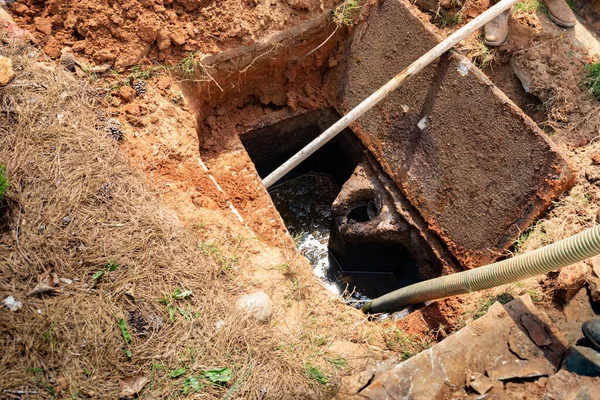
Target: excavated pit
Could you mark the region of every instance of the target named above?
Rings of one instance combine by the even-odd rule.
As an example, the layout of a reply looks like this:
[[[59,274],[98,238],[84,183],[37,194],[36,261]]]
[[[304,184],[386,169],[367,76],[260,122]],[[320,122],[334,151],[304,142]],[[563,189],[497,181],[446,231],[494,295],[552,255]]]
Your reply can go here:
[[[348,295],[357,300],[376,297],[410,284],[429,278],[436,274],[425,268],[418,254],[431,252],[426,242],[410,243],[380,233],[367,238],[355,238],[345,232],[348,225],[358,226],[367,224],[377,218],[382,213],[381,194],[369,193],[369,197],[352,200],[346,210],[334,210],[332,206],[340,196],[343,187],[366,160],[365,149],[350,129],[346,129],[267,190],[299,250],[311,263],[317,276],[335,293]],[[245,133],[240,138],[260,177],[265,177],[337,120],[340,116],[331,108],[312,111],[280,122]]]
[[[441,40],[410,5],[400,0],[387,0],[362,9],[361,22],[350,31],[335,28],[328,14],[290,30],[280,32],[252,45],[201,58],[202,70],[184,88],[197,113],[200,154],[242,223],[268,244],[297,245],[312,263],[317,275],[338,293],[345,289],[359,297],[374,297],[415,282],[494,262],[575,178],[565,158],[536,124],[467,59],[452,51],[420,73],[354,123],[351,127],[266,192],[260,180],[398,72]]]

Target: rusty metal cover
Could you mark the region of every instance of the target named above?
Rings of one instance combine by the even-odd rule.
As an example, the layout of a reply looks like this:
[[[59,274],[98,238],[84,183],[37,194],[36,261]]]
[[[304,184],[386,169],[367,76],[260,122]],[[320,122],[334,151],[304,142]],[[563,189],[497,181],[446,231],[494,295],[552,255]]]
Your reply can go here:
[[[485,75],[459,54],[454,53],[444,57],[405,83],[402,87],[351,126],[360,139],[375,156],[385,170],[425,219],[430,229],[442,239],[463,267],[469,268],[488,264],[513,243],[520,233],[551,204],[553,199],[573,184],[574,174],[564,157],[538,126],[487,79]],[[438,43],[440,39],[410,5],[400,0],[383,0],[371,6],[364,22],[356,27],[352,37],[347,43],[347,57],[330,74],[329,83],[333,93],[332,102],[342,114],[349,111],[404,68]]]

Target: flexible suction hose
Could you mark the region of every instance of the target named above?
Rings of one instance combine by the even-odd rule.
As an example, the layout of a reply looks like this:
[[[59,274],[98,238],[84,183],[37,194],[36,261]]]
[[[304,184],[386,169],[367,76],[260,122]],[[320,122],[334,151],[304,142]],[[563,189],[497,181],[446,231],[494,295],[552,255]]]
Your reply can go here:
[[[587,259],[600,254],[600,224],[580,233],[547,246],[519,256],[478,268],[445,276],[422,282],[399,289],[366,303],[362,308],[365,313],[372,313],[391,312],[396,311],[407,305],[490,288],[503,285],[546,273]]]

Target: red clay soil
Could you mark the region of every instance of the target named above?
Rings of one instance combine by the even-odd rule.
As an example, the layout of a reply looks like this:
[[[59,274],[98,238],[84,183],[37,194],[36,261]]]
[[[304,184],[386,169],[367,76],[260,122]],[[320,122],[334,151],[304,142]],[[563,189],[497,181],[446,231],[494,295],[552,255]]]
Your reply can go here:
[[[188,52],[215,53],[238,46],[251,44],[258,38],[270,33],[296,25],[311,18],[334,5],[334,0],[273,0],[260,2],[256,0],[127,0],[123,1],[83,0],[19,0],[10,8],[18,25],[29,29],[48,55],[54,58],[58,57],[62,48],[71,47],[76,54],[100,64],[108,63],[120,70],[139,63],[144,57],[163,62],[177,62]]]

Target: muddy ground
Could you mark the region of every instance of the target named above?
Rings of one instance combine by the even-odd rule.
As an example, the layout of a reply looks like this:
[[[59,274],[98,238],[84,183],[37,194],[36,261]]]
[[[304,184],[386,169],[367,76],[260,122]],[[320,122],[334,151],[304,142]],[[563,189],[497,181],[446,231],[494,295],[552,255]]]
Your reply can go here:
[[[282,398],[328,398],[335,392],[341,377],[363,369],[367,365],[394,355],[410,357],[485,313],[494,300],[527,293],[546,311],[571,342],[578,340],[580,321],[594,315],[586,284],[595,280],[592,262],[580,263],[561,272],[481,293],[439,301],[399,322],[370,320],[329,292],[313,277],[310,263],[298,253],[238,137],[255,127],[327,105],[327,98],[320,93],[327,71],[343,57],[331,51],[352,26],[337,27],[329,15],[321,16],[334,2],[305,0],[224,2],[170,1],[93,2],[72,0],[44,2],[19,0],[9,8],[18,26],[30,30],[35,49],[4,39],[2,53],[12,56],[18,81],[30,85],[16,94],[25,98],[34,96],[36,82],[60,76],[59,94],[82,86],[92,91],[81,119],[90,119],[84,127],[70,131],[70,146],[26,141],[16,147],[7,135],[12,123],[6,119],[2,133],[7,143],[0,153],[14,184],[7,195],[12,212],[1,231],[3,260],[0,290],[2,298],[12,294],[25,304],[16,314],[2,309],[2,360],[0,388],[6,398],[75,398],[117,396],[121,379],[133,376],[149,377],[141,398],[182,397],[186,380],[204,371],[231,366],[233,378],[223,384],[202,386],[199,397]],[[584,65],[592,60],[575,42],[570,32],[556,28],[540,8],[517,10],[511,21],[511,38],[504,46],[490,51],[474,36],[459,49],[471,58],[505,93],[543,128],[578,169],[577,184],[519,239],[511,251],[518,254],[561,239],[597,223],[600,200],[600,146],[597,142],[600,105],[581,86]],[[99,137],[108,118],[116,118],[123,126],[124,140],[116,144],[103,138],[80,159],[92,177],[97,169],[134,175],[121,185],[142,188],[122,196],[118,190],[113,197],[128,210],[115,221],[102,202],[92,201],[76,220],[79,231],[93,229],[86,221],[117,230],[116,225],[158,216],[150,229],[120,232],[101,231],[83,241],[102,243],[103,236],[140,238],[157,234],[158,241],[138,246],[155,246],[161,259],[185,251],[185,261],[175,257],[164,266],[172,271],[164,283],[154,277],[149,259],[130,256],[113,241],[109,250],[94,244],[89,258],[77,257],[82,240],[72,231],[60,231],[65,207],[57,200],[34,207],[25,183],[40,185],[36,193],[52,193],[61,174],[74,174],[56,167],[65,151],[82,144],[77,138]],[[184,313],[149,336],[134,334],[130,347],[133,357],[124,356],[119,319],[135,324],[130,312],[137,309],[146,320],[155,315],[169,322],[169,309],[158,302],[179,287],[197,293],[187,306],[204,316],[187,320]],[[265,325],[239,317],[233,306],[238,296],[257,290],[265,291],[274,301],[274,317]],[[275,46],[260,47],[262,39],[279,30],[300,27],[318,17],[327,22],[309,38],[282,50]],[[464,17],[450,25],[437,14],[423,14],[444,35],[485,9],[485,1],[472,1],[467,8],[447,11]],[[203,56],[241,47],[258,46],[253,56],[219,69]],[[75,283],[60,283],[54,295],[25,296],[45,271]],[[92,275],[118,255],[120,264],[132,266],[98,285]],[[34,155],[20,159],[23,150],[48,156],[50,177],[24,167],[40,159]],[[48,245],[36,238],[45,219],[51,218],[56,244]],[[72,189],[63,194],[74,209],[81,206],[79,195],[83,183],[75,178]],[[74,73],[64,70],[60,54],[72,52],[77,63]],[[93,158],[107,146],[120,155],[118,161]],[[185,66],[203,59],[193,72],[202,76],[202,82],[191,82]],[[515,68],[530,84],[527,94],[514,72]],[[305,56],[320,45],[335,30],[334,37],[309,56]],[[131,284],[139,290],[131,299],[126,293]],[[182,376],[169,377],[179,367],[187,370]],[[132,86],[145,81],[145,90],[136,92]],[[227,77],[218,88],[212,78]],[[253,84],[261,75],[268,85]],[[95,199],[96,187],[84,192]],[[574,297],[580,306],[568,307]],[[214,328],[224,322],[225,330]]]

